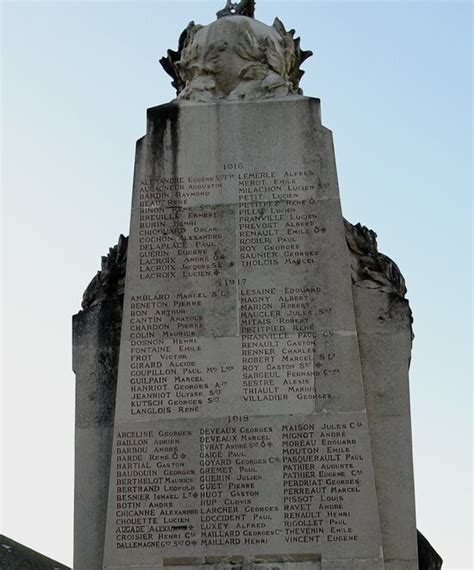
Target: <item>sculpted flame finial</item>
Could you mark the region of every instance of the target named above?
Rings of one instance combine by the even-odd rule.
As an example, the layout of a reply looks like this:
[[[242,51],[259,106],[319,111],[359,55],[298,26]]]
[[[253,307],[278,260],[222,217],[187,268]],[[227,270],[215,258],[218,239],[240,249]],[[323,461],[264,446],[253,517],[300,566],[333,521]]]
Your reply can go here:
[[[232,2],[232,0],[227,0],[225,7],[216,14],[218,18],[235,15],[245,16],[253,18],[255,11],[255,0],[242,0],[239,2]]]

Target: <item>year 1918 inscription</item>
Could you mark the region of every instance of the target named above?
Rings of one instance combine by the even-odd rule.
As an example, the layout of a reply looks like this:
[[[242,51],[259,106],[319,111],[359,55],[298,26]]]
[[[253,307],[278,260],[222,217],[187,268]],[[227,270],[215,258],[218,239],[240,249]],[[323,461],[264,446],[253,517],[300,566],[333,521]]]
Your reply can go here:
[[[117,481],[116,514],[116,545],[118,549],[161,548],[167,556],[173,554],[176,549],[205,549],[207,553],[238,552],[244,545],[263,545],[267,548],[275,548],[283,540],[288,546],[288,552],[297,552],[301,545],[309,543],[323,545],[333,542],[355,543],[363,530],[351,515],[362,505],[368,491],[363,471],[363,465],[367,449],[360,437],[360,430],[365,427],[358,414],[351,414],[344,423],[333,423],[328,417],[324,421],[314,416],[294,418],[256,418],[243,415],[213,420],[187,420],[185,430],[179,422],[171,421],[161,422],[153,430],[141,431],[124,430],[119,433],[115,452]]]

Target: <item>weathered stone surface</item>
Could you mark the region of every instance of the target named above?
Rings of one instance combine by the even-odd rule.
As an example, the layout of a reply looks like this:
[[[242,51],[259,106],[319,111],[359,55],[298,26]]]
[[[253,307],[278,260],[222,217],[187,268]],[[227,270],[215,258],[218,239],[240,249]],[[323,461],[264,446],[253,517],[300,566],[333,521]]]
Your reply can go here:
[[[93,278],[84,292],[82,304],[82,309],[87,310],[105,301],[110,301],[114,304],[108,310],[113,310],[119,305],[122,312],[121,304],[124,290],[125,280],[125,273],[128,243],[128,238],[120,235],[117,245],[110,249],[108,255],[102,257],[101,269]],[[108,320],[115,322],[111,314]],[[115,302],[118,297],[119,303]]]
[[[346,235],[352,269],[353,291],[365,394],[368,415],[384,550],[386,570],[405,570],[418,568],[416,533],[410,410],[408,375],[412,344],[412,317],[409,305],[405,298],[406,289],[404,280],[397,265],[388,257],[378,252],[375,232],[359,225],[353,226],[346,221]]]
[[[359,287],[363,287],[369,289],[375,289],[385,293],[392,293],[404,299],[406,292],[405,281],[397,265],[388,257],[378,251],[377,240],[377,236],[375,232],[360,224],[353,225],[345,220],[346,240],[350,256],[350,260],[353,283]]]
[[[279,102],[215,105],[168,105],[149,110],[147,135],[138,143],[125,292],[104,567],[155,566],[248,557],[294,561],[315,551],[323,565],[332,561],[350,568],[356,559],[383,568],[379,520],[344,225],[341,217],[331,133],[320,124],[318,100],[301,98]],[[125,532],[134,519],[136,531]],[[259,142],[272,139],[271,147]]]
[[[301,50],[299,38],[294,39],[294,30],[287,32],[282,22],[276,17],[272,27],[244,15],[240,14],[221,18],[207,26],[197,25],[191,21],[180,37],[178,51],[168,50],[167,57],[163,57],[160,62],[165,70],[173,79],[172,85],[176,88],[178,99],[203,102],[209,102],[220,99],[233,100],[249,100],[277,98],[303,94],[298,84],[304,73],[299,67],[313,52]]]
[[[359,336],[371,329],[369,322],[379,322],[380,345],[376,353],[381,354],[385,340],[389,341],[384,353],[390,355],[390,337],[394,327],[394,317],[398,317],[399,324],[395,326],[406,342],[412,336],[409,330],[412,319],[407,302],[402,299],[405,293],[403,278],[397,272],[394,279],[386,280],[387,272],[384,267],[395,265],[386,261],[387,257],[379,254],[372,234],[365,228],[345,222],[346,238],[351,261],[354,298]],[[102,564],[103,539],[105,534],[105,507],[102,491],[108,487],[112,438],[113,433],[110,428],[101,432],[106,440],[101,444],[103,451],[99,450],[92,436],[81,438],[76,445],[77,463],[76,480],[84,488],[79,502],[76,498],[75,528],[75,570],[100,569]],[[83,323],[87,321],[94,331],[97,327],[95,315],[98,307],[105,302],[109,308],[102,310],[107,317],[110,328],[119,332],[122,319],[123,289],[125,276],[127,240],[121,237],[118,246],[111,248],[108,258],[103,259],[103,271],[92,280],[93,286],[88,287],[84,308],[80,315]],[[110,355],[110,361],[114,366],[103,373],[100,355],[89,342],[89,350],[93,351],[87,361],[96,359],[97,373],[94,377],[97,384],[95,406],[103,411],[95,417],[108,417],[108,425],[112,425],[111,404],[115,399],[118,365],[119,339],[111,340],[107,335],[109,350],[115,351],[115,355]],[[418,532],[418,558],[419,570],[440,570],[443,561],[422,534]],[[403,550],[404,546],[396,544],[396,539],[390,539],[391,545],[387,543],[387,523],[390,530],[390,519],[382,504],[381,521],[385,548],[399,553],[399,559],[408,558]],[[395,363],[392,355],[390,368],[397,374],[397,367],[401,365],[400,379],[403,387],[406,380],[407,366],[406,354],[410,347],[406,344],[401,352],[402,359]],[[83,520],[90,521],[94,527],[89,535],[81,535],[78,528]],[[377,301],[381,295],[385,302],[391,298],[392,310],[380,312],[378,321],[377,316],[381,303]],[[367,289],[375,288],[375,295],[364,296],[358,289],[362,282]],[[378,462],[376,457],[376,483],[379,489],[383,484],[383,473],[377,468]],[[87,476],[83,468],[95,469],[94,464],[103,465],[93,477]],[[78,384],[88,379],[79,373],[77,379]],[[319,562],[310,562],[311,568],[319,570]],[[366,368],[370,368],[371,356],[366,360]],[[397,399],[394,403],[396,409],[401,405]],[[380,446],[386,448],[386,442],[382,439]],[[355,237],[360,244],[354,248]],[[374,272],[374,265],[382,268]],[[367,266],[372,268],[370,273],[365,270]],[[102,486],[94,492],[96,484]],[[248,562],[246,568],[256,563]],[[369,317],[364,316],[364,311],[368,311]],[[370,257],[367,261],[367,253],[370,249]],[[123,251],[121,255],[116,254],[117,250]],[[403,528],[400,536],[406,535]],[[375,260],[380,256],[381,264]],[[373,401],[371,408],[379,402]],[[389,334],[383,335],[385,328]],[[414,552],[411,545],[408,551]],[[390,481],[390,472],[386,476]],[[95,449],[95,457],[91,452]]]
[[[408,370],[411,351],[411,314],[407,302],[390,293],[355,286],[354,297],[358,320],[359,341],[369,423],[385,557],[387,570],[418,569],[417,557],[410,414],[408,378]]]
[[[27,547],[3,535],[0,535],[0,568],[3,570],[69,570],[69,567],[64,565],[38,553]]]
[[[123,302],[123,287],[127,246],[127,239],[121,236],[118,245],[111,249],[108,256],[102,259],[102,270],[93,279],[84,294],[83,310],[73,317],[73,369],[76,374],[75,488],[74,495],[74,569],[79,570],[101,570],[105,536],[105,526],[109,480],[116,391]]]

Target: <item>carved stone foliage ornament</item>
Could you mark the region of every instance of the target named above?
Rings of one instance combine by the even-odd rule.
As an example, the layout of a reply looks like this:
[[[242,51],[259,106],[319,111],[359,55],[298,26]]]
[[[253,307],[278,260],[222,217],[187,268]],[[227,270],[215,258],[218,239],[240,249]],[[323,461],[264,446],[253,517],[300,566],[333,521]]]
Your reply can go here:
[[[405,281],[396,263],[387,256],[378,251],[375,232],[360,224],[353,225],[344,219],[346,240],[350,258],[352,281],[355,285],[375,289],[404,298],[406,293]],[[101,302],[112,294],[123,296],[128,244],[128,238],[121,235],[117,245],[110,249],[107,256],[102,257],[102,265],[101,269],[92,280],[83,295],[82,308],[87,309]]]
[[[294,38],[295,30],[287,31],[281,21],[276,17],[272,27],[253,19],[254,2],[244,0],[238,3],[228,1],[226,7],[218,13],[218,19],[209,25],[204,26],[190,22],[179,38],[178,51],[168,50],[167,55],[159,61],[165,70],[173,79],[172,84],[176,90],[178,99],[205,102],[220,100],[252,100],[285,97],[289,95],[302,95],[299,83],[304,73],[300,68],[301,64],[312,55],[312,51],[303,51],[300,47],[300,38]]]
[[[124,292],[126,264],[128,247],[128,237],[120,236],[117,245],[109,249],[108,255],[102,257],[101,264],[101,269],[90,282],[83,295],[82,305],[82,309],[86,310],[96,305],[101,303],[106,299],[115,296],[122,297]]]
[[[346,235],[346,240],[350,256],[352,279],[353,283],[359,286],[380,290],[386,293],[396,294],[403,299],[407,291],[405,281],[396,263],[387,256],[379,252],[376,239],[377,235],[375,232],[360,224],[352,225],[344,219]]]

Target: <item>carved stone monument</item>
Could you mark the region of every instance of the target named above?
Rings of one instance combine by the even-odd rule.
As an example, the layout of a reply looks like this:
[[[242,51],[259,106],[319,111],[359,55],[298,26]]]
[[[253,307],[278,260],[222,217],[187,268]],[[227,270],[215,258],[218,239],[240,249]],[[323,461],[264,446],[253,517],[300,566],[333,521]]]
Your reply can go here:
[[[308,570],[418,570],[412,463],[408,376],[412,337],[411,318],[403,278],[394,262],[378,252],[375,233],[342,220],[331,132],[320,123],[320,100],[302,96],[300,64],[310,55],[277,18],[271,27],[253,19],[253,1],[228,5],[208,27],[190,23],[179,40],[179,47],[160,60],[178,93],[175,101],[148,110],[147,133],[137,144],[130,236],[112,250],[84,296],[83,309],[74,319],[74,368],[77,378],[75,570],[251,565]]]

